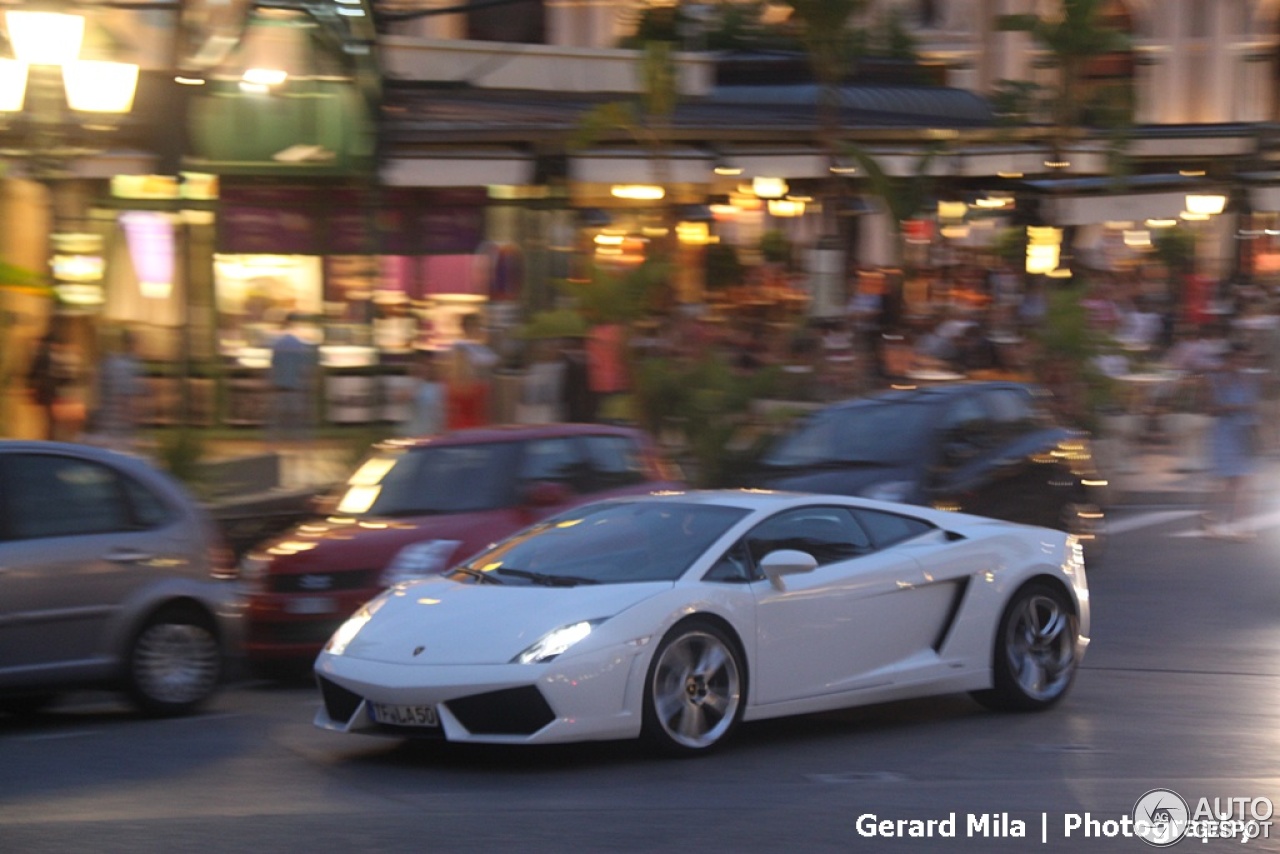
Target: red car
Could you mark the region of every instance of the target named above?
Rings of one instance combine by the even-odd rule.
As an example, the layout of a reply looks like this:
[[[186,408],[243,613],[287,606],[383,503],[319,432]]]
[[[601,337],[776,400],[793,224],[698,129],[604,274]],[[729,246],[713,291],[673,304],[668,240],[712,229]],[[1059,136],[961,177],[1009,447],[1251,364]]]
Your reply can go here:
[[[490,544],[546,516],[602,497],[684,488],[675,469],[661,458],[647,435],[638,430],[608,425],[555,424],[463,430],[437,437],[389,441],[377,445],[340,490],[322,500],[321,517],[300,523],[250,550],[241,561],[241,574],[249,589],[245,652],[251,665],[310,663],[335,629],[365,601],[400,580],[441,572]]]

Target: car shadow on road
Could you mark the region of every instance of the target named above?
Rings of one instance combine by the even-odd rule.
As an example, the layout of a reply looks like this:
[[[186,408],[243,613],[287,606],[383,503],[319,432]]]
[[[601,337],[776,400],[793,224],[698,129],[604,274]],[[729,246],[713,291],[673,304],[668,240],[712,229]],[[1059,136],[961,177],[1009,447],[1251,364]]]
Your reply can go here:
[[[575,772],[641,762],[670,762],[674,760],[638,740],[575,743],[560,745],[485,745],[452,743],[436,740],[404,740],[371,750],[346,754],[339,762],[365,766],[407,768],[428,767],[460,773],[518,773]],[[887,733],[934,725],[939,722],[994,715],[965,695],[950,695],[820,713],[744,723],[727,743],[704,758],[710,759],[749,762],[780,747],[813,747],[827,741],[874,740]],[[705,757],[691,757],[695,762]]]

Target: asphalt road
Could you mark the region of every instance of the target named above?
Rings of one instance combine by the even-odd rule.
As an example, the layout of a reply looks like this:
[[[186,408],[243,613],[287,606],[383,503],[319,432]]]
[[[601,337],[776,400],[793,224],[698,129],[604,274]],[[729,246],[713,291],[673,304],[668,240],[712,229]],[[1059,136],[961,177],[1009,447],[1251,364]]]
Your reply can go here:
[[[1073,691],[1059,708],[1038,715],[1002,715],[986,712],[964,695],[748,725],[722,753],[698,760],[660,760],[627,743],[527,750],[423,746],[325,733],[310,724],[318,699],[309,685],[246,681],[234,684],[201,716],[173,721],[139,720],[111,694],[78,694],[34,722],[0,719],[0,852],[67,852],[804,851],[1144,851],[1147,844],[1122,830],[1138,799],[1151,789],[1170,789],[1195,810],[1201,797],[1249,817],[1280,801],[1280,603],[1280,515],[1260,514],[1256,542],[1235,544],[1198,537],[1192,511],[1129,508],[1114,517],[1110,549],[1090,573],[1094,614],[1093,643]],[[1173,850],[1280,851],[1280,814],[1269,838],[1179,842]],[[911,820],[935,820],[933,837],[886,838],[881,831]]]

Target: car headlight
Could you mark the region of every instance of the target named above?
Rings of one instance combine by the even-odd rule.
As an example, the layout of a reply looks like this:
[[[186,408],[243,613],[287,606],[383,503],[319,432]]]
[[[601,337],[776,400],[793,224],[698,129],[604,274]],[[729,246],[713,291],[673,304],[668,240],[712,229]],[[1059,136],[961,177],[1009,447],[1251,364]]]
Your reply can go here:
[[[588,636],[596,626],[603,622],[602,618],[597,620],[582,621],[560,627],[548,633],[513,659],[513,663],[529,664],[544,663],[552,660]]]
[[[914,483],[908,480],[896,480],[874,484],[860,492],[863,497],[875,500],[898,502],[904,502],[913,489]]]
[[[441,573],[448,568],[450,560],[462,542],[455,540],[429,540],[406,546],[399,551],[385,569],[380,580],[381,586],[390,587],[399,583]]]
[[[385,598],[380,596],[361,607],[336,630],[325,645],[324,650],[335,656],[343,655],[349,645],[380,608]]]

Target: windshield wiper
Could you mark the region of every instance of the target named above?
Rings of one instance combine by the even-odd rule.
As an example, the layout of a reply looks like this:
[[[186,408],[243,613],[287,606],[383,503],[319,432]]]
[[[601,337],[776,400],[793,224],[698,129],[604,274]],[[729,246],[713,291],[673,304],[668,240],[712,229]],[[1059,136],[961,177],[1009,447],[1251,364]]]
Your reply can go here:
[[[480,583],[501,584],[503,583],[491,574],[465,565],[454,566],[452,571],[464,574],[476,578]]]
[[[510,575],[514,577],[527,579],[538,585],[553,587],[569,587],[584,584],[599,584],[598,580],[584,577],[553,575],[514,568],[500,567],[492,571],[501,574]]]

